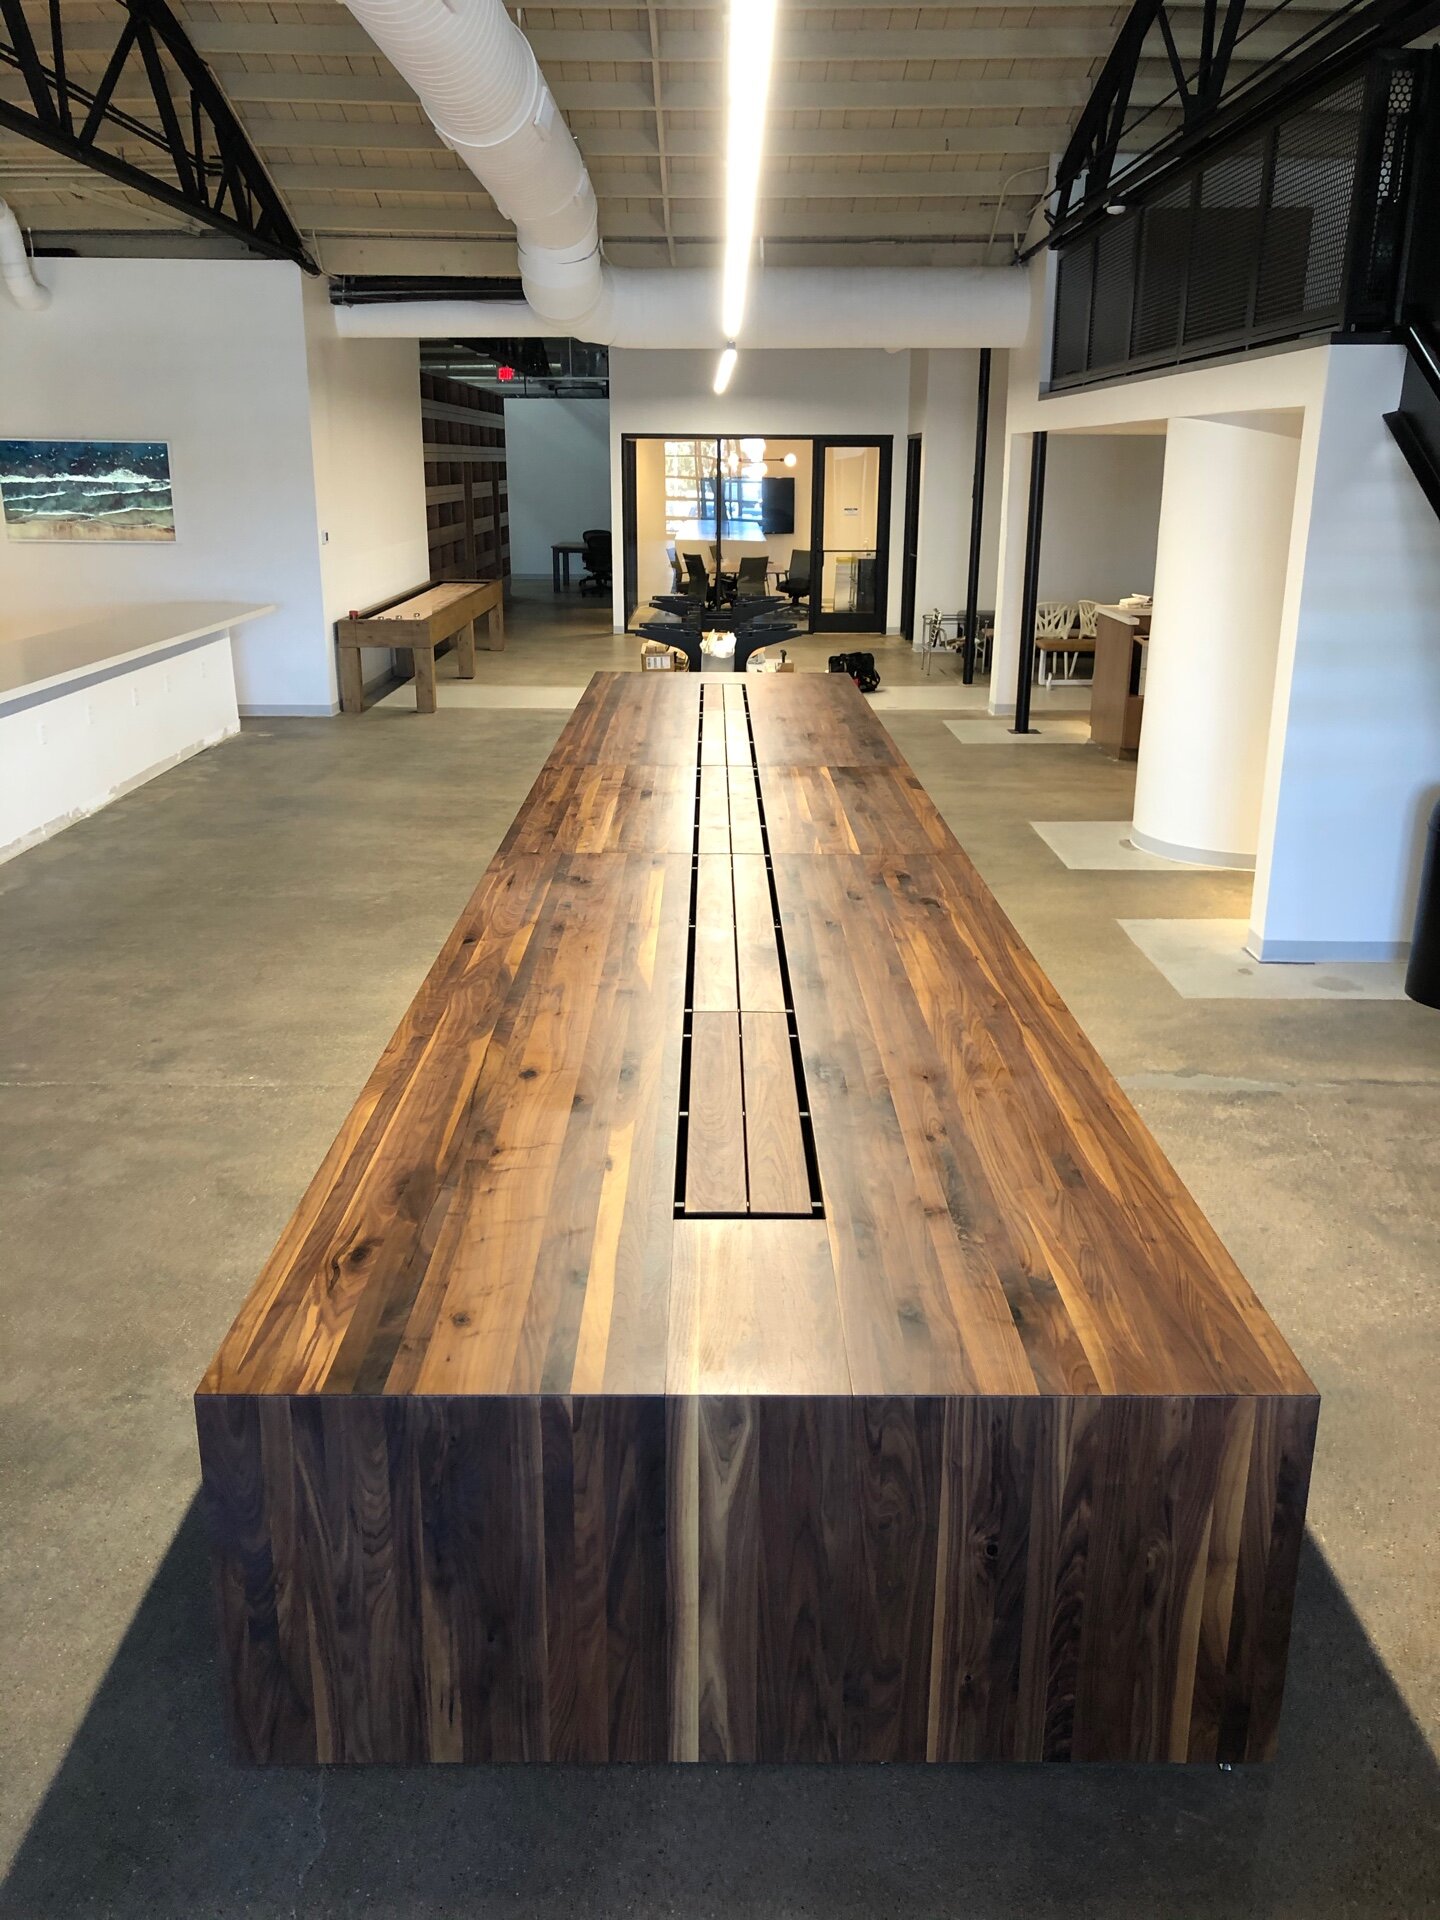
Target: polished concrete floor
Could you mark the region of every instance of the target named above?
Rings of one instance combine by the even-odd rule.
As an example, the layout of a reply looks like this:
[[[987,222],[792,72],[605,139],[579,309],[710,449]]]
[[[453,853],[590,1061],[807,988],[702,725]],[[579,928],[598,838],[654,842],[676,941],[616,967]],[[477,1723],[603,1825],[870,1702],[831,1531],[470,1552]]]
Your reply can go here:
[[[0,1915],[651,1916],[1176,1916],[1188,1920],[1440,1914],[1440,1501],[1437,1497],[1436,1142],[1440,1129],[1440,1017],[1403,1002],[1182,1000],[1119,927],[1121,918],[1243,917],[1248,881],[1234,874],[1066,870],[1029,821],[1128,819],[1132,775],[1080,746],[967,748],[946,731],[943,705],[887,712],[886,721],[1023,934],[1127,1087],[1319,1383],[1325,1398],[1279,1763],[1268,1769],[479,1769],[442,1772],[241,1772],[225,1756],[188,1398],[201,1369],[547,751],[561,712],[445,708],[431,719],[388,706],[355,721],[265,721],[0,870]],[[635,654],[571,599],[557,611],[548,594],[516,610],[508,652],[480,658],[482,683],[576,683]],[[954,684],[945,663],[925,683],[908,648],[877,645],[886,686]],[[805,666],[823,666],[823,640],[800,646]]]

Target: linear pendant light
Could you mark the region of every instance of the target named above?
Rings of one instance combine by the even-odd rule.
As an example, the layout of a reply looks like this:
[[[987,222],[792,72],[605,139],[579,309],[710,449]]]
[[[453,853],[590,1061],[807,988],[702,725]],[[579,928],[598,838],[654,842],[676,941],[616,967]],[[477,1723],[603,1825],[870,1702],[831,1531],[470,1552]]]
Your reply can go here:
[[[721,331],[732,349],[743,327],[754,241],[774,48],[777,0],[729,0],[725,65],[726,113],[725,236],[721,297]]]

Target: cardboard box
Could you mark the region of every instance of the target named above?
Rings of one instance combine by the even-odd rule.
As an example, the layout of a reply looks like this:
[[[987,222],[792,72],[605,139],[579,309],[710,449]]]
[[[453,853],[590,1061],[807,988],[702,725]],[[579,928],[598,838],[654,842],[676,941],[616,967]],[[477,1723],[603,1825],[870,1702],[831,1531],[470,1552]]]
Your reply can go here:
[[[663,671],[686,672],[690,669],[688,659],[682,650],[669,647],[657,641],[647,640],[642,644],[640,665],[643,671]]]

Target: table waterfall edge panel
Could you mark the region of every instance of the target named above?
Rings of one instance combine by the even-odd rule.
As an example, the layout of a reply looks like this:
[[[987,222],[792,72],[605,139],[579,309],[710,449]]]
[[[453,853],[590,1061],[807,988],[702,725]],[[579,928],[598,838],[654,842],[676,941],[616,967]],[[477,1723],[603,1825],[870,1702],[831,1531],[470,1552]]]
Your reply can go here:
[[[599,676],[582,701],[202,1381],[195,1408],[235,1749],[247,1762],[1257,1760],[1274,1753],[1318,1404],[1314,1387],[857,691],[840,676]]]

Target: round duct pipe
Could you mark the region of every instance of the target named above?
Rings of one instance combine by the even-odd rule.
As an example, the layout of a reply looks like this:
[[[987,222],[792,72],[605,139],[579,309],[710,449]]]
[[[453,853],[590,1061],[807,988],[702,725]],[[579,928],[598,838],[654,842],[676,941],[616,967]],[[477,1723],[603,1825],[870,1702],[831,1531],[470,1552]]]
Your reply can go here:
[[[516,229],[523,303],[402,303],[337,310],[337,330],[352,337],[519,336],[565,335],[619,348],[721,348],[717,276],[703,270],[611,268],[601,259],[595,197],[582,156],[541,74],[532,49],[499,0],[345,0],[350,11],[415,91],[443,140],[459,155]],[[1029,317],[1029,279],[1021,268],[908,269],[780,269],[762,275],[752,292],[743,343],[749,349],[1010,347],[1024,339]]]
[[[51,295],[36,278],[18,221],[7,203],[0,198],[0,277],[17,305],[30,311],[41,311],[49,306]]]
[[[790,269],[768,271],[753,285],[743,344],[751,349],[871,349],[1015,347],[1024,340],[1029,320],[1030,282],[1023,268]],[[588,313],[561,321],[531,301],[432,301],[375,303],[335,309],[337,331],[355,338],[527,337],[561,333],[616,348],[723,348],[715,275],[698,269],[606,268],[602,272],[602,297]]]

